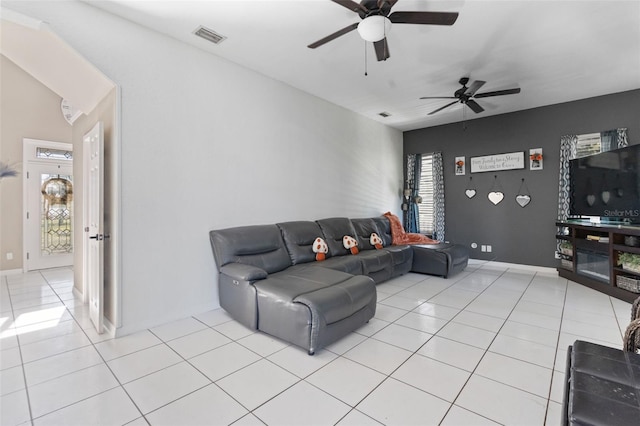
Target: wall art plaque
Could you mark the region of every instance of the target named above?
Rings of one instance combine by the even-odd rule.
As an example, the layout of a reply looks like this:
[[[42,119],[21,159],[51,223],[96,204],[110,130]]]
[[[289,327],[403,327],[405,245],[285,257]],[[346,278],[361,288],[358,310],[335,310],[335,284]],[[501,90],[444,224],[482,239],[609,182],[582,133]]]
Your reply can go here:
[[[520,152],[517,152],[476,157],[471,157],[470,162],[470,169],[471,173],[486,172],[491,172],[504,170],[523,169],[525,168],[524,157],[524,151]]]

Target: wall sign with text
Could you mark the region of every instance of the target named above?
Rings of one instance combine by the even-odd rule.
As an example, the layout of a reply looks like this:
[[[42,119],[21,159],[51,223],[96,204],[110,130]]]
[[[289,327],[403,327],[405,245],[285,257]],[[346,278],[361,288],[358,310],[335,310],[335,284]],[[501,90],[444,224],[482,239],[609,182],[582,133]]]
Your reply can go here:
[[[477,157],[471,157],[470,162],[470,169],[471,173],[500,171],[504,170],[521,169],[525,169],[524,152],[514,152],[512,153],[499,154]]]

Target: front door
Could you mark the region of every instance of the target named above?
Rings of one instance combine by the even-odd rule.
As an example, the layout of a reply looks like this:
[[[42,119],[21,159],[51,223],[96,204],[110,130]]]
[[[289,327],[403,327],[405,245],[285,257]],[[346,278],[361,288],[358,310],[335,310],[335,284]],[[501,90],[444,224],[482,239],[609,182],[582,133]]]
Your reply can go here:
[[[24,162],[26,166],[24,177],[24,201],[25,211],[24,234],[25,251],[24,256],[24,269],[28,271],[56,267],[69,266],[73,264],[73,230],[74,212],[73,195],[74,191],[72,165],[72,148],[70,144],[29,139],[24,139]]]

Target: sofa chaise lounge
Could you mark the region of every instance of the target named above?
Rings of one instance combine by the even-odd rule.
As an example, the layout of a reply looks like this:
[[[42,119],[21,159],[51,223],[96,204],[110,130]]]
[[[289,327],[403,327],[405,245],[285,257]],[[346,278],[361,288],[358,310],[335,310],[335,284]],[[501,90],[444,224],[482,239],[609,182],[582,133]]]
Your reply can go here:
[[[299,221],[239,227],[210,231],[210,240],[219,273],[219,303],[233,318],[251,329],[259,330],[304,348],[311,354],[363,325],[376,314],[376,284],[407,273],[414,268],[422,272],[429,271],[427,264],[434,261],[432,256],[420,256],[417,264],[413,253],[424,249],[407,245],[393,245],[389,223],[385,217],[356,219],[331,218],[314,221]],[[465,268],[469,255],[457,250],[458,257],[447,267],[445,259],[435,263],[438,275],[444,275]],[[312,247],[318,237],[323,239],[327,247],[324,260],[318,261]],[[345,235],[357,241],[358,254],[353,254],[342,243]],[[371,242],[373,232],[383,241],[377,248]],[[428,249],[433,255],[451,257],[443,252]]]

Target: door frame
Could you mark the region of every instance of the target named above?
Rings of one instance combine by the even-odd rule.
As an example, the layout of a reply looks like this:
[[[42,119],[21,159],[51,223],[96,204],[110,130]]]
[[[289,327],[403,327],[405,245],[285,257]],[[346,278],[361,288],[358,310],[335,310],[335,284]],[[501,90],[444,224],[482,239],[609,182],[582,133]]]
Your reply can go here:
[[[23,180],[22,184],[23,190],[23,219],[22,234],[23,248],[22,252],[23,260],[23,271],[29,272],[29,249],[31,248],[29,240],[30,233],[29,228],[32,223],[27,219],[27,215],[32,216],[37,212],[30,212],[29,193],[30,190],[29,179],[35,179],[35,176],[30,176],[31,168],[37,168],[38,166],[53,165],[63,160],[42,159],[37,157],[36,150],[40,147],[63,150],[73,152],[73,144],[53,141],[27,138],[23,138],[23,163],[26,169],[23,175]],[[72,201],[74,207],[72,221],[72,231],[73,235],[77,232],[75,216],[77,211],[75,201]],[[74,162],[72,157],[68,164],[71,168],[74,179],[74,187],[77,180],[73,168]],[[77,249],[74,245],[73,249],[71,265],[75,263],[75,253]]]

